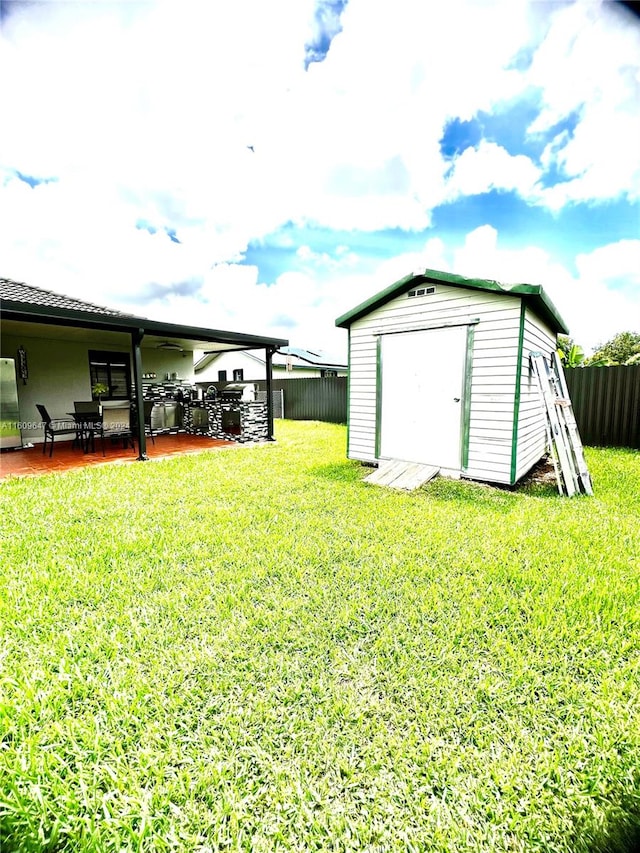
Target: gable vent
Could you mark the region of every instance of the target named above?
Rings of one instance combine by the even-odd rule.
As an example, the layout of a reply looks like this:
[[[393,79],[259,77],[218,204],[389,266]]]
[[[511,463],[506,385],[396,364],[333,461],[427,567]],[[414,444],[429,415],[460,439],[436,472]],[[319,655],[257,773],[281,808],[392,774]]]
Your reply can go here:
[[[407,295],[409,298],[421,296],[428,295],[432,294],[436,292],[436,286],[428,286],[415,289],[408,291]]]

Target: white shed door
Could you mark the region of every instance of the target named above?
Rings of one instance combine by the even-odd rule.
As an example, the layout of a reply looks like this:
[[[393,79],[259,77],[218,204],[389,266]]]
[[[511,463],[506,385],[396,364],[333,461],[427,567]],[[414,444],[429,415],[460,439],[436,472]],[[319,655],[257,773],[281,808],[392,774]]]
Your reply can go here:
[[[381,379],[380,456],[459,470],[461,463],[461,421],[467,329],[464,325],[438,329],[383,335],[381,345]]]

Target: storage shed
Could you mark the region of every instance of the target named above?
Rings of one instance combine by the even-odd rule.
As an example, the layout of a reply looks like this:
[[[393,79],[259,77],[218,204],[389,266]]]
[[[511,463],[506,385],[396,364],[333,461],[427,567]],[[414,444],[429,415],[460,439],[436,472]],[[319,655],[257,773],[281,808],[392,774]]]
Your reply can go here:
[[[443,475],[511,485],[519,481],[541,458],[547,449],[545,412],[528,357],[532,351],[550,357],[557,344],[557,334],[569,331],[542,286],[526,284],[507,285],[428,269],[403,278],[336,319],[336,324],[349,332],[348,457],[377,465],[391,458],[438,467]]]

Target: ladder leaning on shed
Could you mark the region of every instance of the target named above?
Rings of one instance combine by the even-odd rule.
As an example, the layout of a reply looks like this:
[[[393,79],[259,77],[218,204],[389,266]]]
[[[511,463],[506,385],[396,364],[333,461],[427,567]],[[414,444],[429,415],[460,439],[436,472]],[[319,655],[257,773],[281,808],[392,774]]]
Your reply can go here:
[[[555,470],[559,493],[568,495],[581,494],[593,495],[591,481],[584,456],[583,449],[571,403],[562,366],[556,352],[552,353],[550,364],[540,352],[530,352],[530,361],[532,369],[537,381],[546,415],[547,438]]]

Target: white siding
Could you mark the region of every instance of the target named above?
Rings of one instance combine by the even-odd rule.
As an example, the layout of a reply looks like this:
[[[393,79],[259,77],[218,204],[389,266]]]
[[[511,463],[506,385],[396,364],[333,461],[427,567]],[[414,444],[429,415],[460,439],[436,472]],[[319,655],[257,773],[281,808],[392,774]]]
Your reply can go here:
[[[195,381],[201,383],[218,381],[218,371],[227,370],[227,381],[233,382],[233,370],[243,369],[243,381],[250,382],[266,380],[266,357],[263,350],[259,350],[254,353],[245,351],[231,351],[221,353],[196,373]],[[273,360],[272,365],[272,377],[279,380],[284,379],[317,378],[321,377],[321,368],[310,365],[308,367],[295,364],[292,370],[286,370],[286,364],[280,364]],[[347,371],[343,369],[338,369],[338,375],[347,375]]]
[[[547,325],[528,308],[525,315],[520,392],[520,403],[518,425],[518,440],[516,470],[516,481],[525,475],[539,460],[544,455],[546,448],[546,417],[541,402],[537,384],[530,368],[529,355],[532,351],[540,352],[549,357],[556,347],[556,336]]]
[[[507,295],[437,284],[435,294],[410,298],[403,293],[352,324],[350,332],[350,380],[349,457],[366,461],[375,461],[376,413],[376,367],[377,335],[382,332],[401,331],[480,319],[474,326],[474,335],[469,446],[469,464],[464,473],[473,478],[509,483],[520,312],[520,299]]]
[[[471,382],[471,391],[468,464],[464,472],[465,476],[475,479],[504,483],[509,481],[513,430],[514,405],[520,316],[520,300],[509,296],[486,294],[499,302],[501,309],[499,315],[496,311],[480,315],[480,321],[475,327]]]
[[[233,370],[243,370],[243,380],[248,382],[266,379],[266,370],[264,352],[261,358],[245,351],[230,351],[221,353],[214,358],[203,368],[197,371],[195,375],[195,381],[202,383],[219,381],[218,372],[224,370],[227,374],[227,382],[233,382]]]

